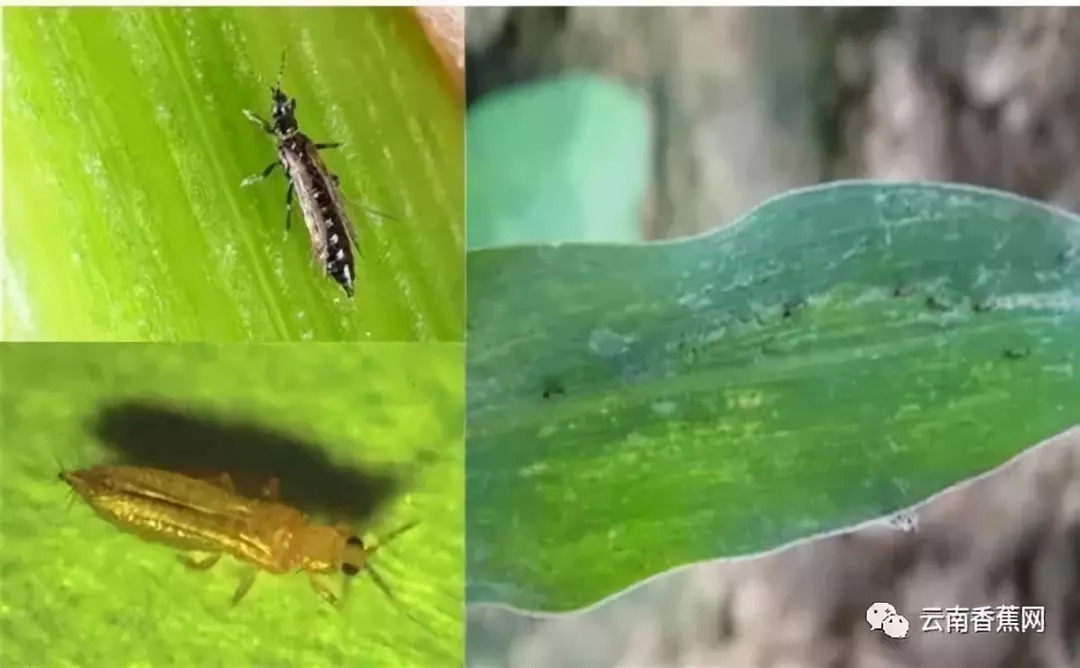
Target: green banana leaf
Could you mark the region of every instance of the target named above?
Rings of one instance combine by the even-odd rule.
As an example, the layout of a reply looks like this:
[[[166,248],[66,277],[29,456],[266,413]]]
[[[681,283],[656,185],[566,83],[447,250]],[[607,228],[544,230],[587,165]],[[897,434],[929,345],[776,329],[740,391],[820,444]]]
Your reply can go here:
[[[414,15],[401,8],[4,8],[3,34],[6,63],[4,77],[3,340],[230,341],[351,340],[460,341],[463,327],[464,227],[463,109]],[[284,50],[286,57],[281,87],[296,100],[300,129],[317,142],[339,141],[343,146],[322,153],[329,169],[338,175],[349,213],[358,230],[357,293],[351,301],[314,261],[298,206],[294,208],[292,229],[285,235],[285,180],[280,170],[263,182],[242,189],[241,182],[276,159],[274,141],[241,114],[245,108],[266,116]]]
[[[888,514],[1004,461],[1025,447],[1078,422],[1080,407],[1080,223],[1075,216],[1009,195],[957,185],[841,183],[791,193],[765,203],[728,228],[699,238],[660,244],[536,246],[475,251],[468,253],[467,443],[467,600],[538,610],[569,610],[596,602],[652,575],[692,561],[760,552],[792,540]]]
[[[913,624],[921,624],[919,598],[949,597],[950,578],[928,591],[926,572],[957,553],[954,546],[986,539],[1008,555],[1037,544],[1043,555],[1048,544],[1066,537],[1052,518],[1075,477],[1075,455],[1080,449],[1080,424],[1028,448],[993,470],[944,490],[902,513],[797,542],[751,558],[720,558],[677,568],[647,580],[587,608],[564,614],[526,612],[495,604],[470,604],[467,616],[467,666],[483,667],[546,668],[550,666],[760,666],[762,653],[772,654],[775,666],[821,655],[821,646],[847,636],[852,665],[874,665],[874,645],[859,642],[869,601],[902,599],[897,611]],[[1002,554],[982,544],[963,565],[964,586],[990,581],[994,586],[1034,580],[1046,609],[1064,610],[1071,591],[1060,578],[1028,577],[1029,570],[1001,568],[1005,559],[988,557],[988,552]],[[908,665],[1027,665],[1015,649],[1009,660],[941,661],[942,644],[922,643],[906,646]],[[1048,625],[1026,652],[1062,642],[1074,632],[1067,624]],[[789,613],[798,616],[801,632],[784,634],[784,641],[753,635],[761,627],[792,629]],[[1040,555],[1031,571],[1043,574],[1046,561]],[[967,646],[987,657],[986,643]],[[1015,502],[1015,510],[1003,507],[1002,500]]]
[[[449,666],[462,664],[463,555],[463,351],[460,344],[295,345],[49,344],[25,343],[0,346],[0,371],[5,389],[0,397],[0,583],[0,638],[5,666],[54,666]],[[309,459],[341,476],[350,471],[413,461],[419,453],[431,453],[408,485],[365,521],[352,517],[367,542],[415,520],[419,524],[377,552],[371,561],[399,601],[396,606],[362,573],[353,580],[340,612],[315,595],[305,576],[259,573],[248,595],[233,608],[230,602],[244,569],[230,557],[206,572],[189,570],[175,560],[176,551],[122,532],[99,517],[58,478],[59,468],[76,469],[129,460],[122,451],[93,436],[98,415],[118,402],[150,399],[178,410],[256,422],[260,427],[318,443],[316,453],[297,452],[279,476],[283,500],[320,492],[297,488]],[[145,446],[162,441],[168,458],[186,446],[170,427],[143,426]],[[251,471],[262,471],[275,441],[264,436],[247,446]],[[371,490],[345,487],[335,492],[358,497]],[[331,524],[329,516],[312,512],[310,522]],[[340,576],[324,580],[333,591],[340,587]],[[205,444],[194,438],[186,447],[194,450]],[[229,470],[238,482],[248,470]],[[240,449],[239,438],[220,447]]]

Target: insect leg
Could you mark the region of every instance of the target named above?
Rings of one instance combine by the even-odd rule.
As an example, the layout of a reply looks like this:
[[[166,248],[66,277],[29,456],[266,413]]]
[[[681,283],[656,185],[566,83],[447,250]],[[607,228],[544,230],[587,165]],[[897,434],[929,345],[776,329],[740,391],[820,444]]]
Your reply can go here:
[[[290,180],[287,192],[285,208],[285,231],[287,235],[290,230],[291,226],[291,219],[292,203],[294,195],[294,183]]]
[[[234,494],[236,493],[236,488],[231,478],[227,472],[222,472],[217,479],[217,484],[224,490]]]
[[[241,601],[251,588],[255,580],[258,571],[254,568],[250,568],[244,573],[232,600],[232,604],[235,605]]]
[[[309,581],[313,589],[317,594],[331,605],[335,607],[340,607],[341,599],[331,591],[329,587],[319,580],[315,574],[308,572]]]
[[[280,162],[276,161],[269,165],[259,174],[248,177],[243,180],[240,187],[245,187],[264,180],[270,176],[274,169],[280,165]]]
[[[184,565],[193,570],[207,570],[213,567],[220,559],[222,553],[215,553],[207,557],[202,560],[198,560],[188,555],[180,555],[178,558]]]
[[[280,479],[276,477],[272,477],[267,482],[262,491],[265,499],[272,501],[276,501],[280,499]]]
[[[245,109],[243,113],[249,120],[261,128],[265,132],[269,134],[273,134],[273,131],[270,125],[256,113]]]
[[[343,144],[340,142],[331,142],[327,143],[318,143],[313,146],[317,150],[330,149],[339,147]]]

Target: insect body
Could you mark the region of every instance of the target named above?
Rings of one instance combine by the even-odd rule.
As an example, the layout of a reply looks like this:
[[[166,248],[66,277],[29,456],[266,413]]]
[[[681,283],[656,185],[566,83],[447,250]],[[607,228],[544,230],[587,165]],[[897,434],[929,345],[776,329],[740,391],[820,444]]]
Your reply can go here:
[[[351,297],[354,293],[355,270],[353,248],[359,252],[355,230],[346,212],[337,177],[329,171],[319,155],[320,150],[338,147],[341,143],[316,143],[299,130],[295,116],[296,100],[286,95],[279,86],[284,67],[284,53],[277,81],[271,89],[272,102],[269,122],[253,112],[244,109],[245,116],[276,139],[278,160],[270,164],[258,175],[250,177],[243,182],[245,186],[266,179],[279,165],[283,168],[289,183],[286,199],[286,233],[291,226],[292,203],[294,196],[299,202],[310,238],[314,257],[324,269]]]
[[[313,589],[334,606],[341,601],[315,576],[340,572],[351,577],[366,569],[378,587],[393,599],[389,589],[367,561],[379,546],[368,546],[342,526],[334,527],[309,524],[301,512],[278,501],[279,485],[275,478],[263,490],[263,499],[248,498],[237,493],[229,476],[223,473],[212,482],[168,471],[130,466],[101,466],[82,470],[61,472],[60,477],[102,517],[123,530],[150,541],[168,545],[181,550],[212,553],[203,561],[181,558],[189,567],[201,570],[211,568],[225,553],[274,574],[307,571]],[[251,567],[235,592],[233,602],[238,603],[252,586],[257,570]],[[413,525],[408,525],[386,537],[383,544]]]

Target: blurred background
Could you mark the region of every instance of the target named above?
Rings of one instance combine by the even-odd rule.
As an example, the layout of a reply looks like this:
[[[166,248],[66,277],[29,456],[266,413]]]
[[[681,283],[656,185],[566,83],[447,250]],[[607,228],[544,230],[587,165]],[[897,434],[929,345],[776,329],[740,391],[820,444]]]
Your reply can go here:
[[[467,9],[466,33],[467,99],[469,106],[470,231],[481,202],[495,195],[472,192],[474,157],[488,154],[476,147],[497,145],[509,155],[490,155],[496,166],[521,155],[510,140],[494,137],[493,123],[473,123],[473,115],[506,93],[580,72],[624,85],[629,95],[617,101],[631,118],[641,115],[641,136],[634,121],[589,151],[602,157],[589,168],[601,172],[614,165],[628,174],[606,173],[606,186],[613,194],[636,190],[634,213],[624,218],[629,234],[599,233],[602,240],[659,239],[697,234],[726,224],[773,195],[795,188],[838,179],[945,180],[981,185],[1030,196],[1077,212],[1080,206],[1080,9],[1061,7],[981,8],[700,8],[476,7]],[[534,131],[530,124],[503,122],[520,133]],[[580,127],[588,126],[579,110],[567,115]],[[565,197],[561,191],[549,190],[540,200]],[[540,158],[524,159],[541,172]],[[599,114],[602,104],[580,103]],[[609,105],[600,121],[615,116]]]

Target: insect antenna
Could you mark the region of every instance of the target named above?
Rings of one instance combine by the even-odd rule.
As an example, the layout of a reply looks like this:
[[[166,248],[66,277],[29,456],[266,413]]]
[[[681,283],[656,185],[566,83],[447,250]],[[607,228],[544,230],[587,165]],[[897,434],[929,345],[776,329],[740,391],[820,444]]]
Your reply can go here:
[[[410,612],[397,598],[389,585],[377,569],[371,564],[370,560],[365,560],[363,568],[369,575],[373,583],[387,598],[390,602],[399,612],[427,630],[431,631],[430,627]],[[418,525],[419,521],[412,521],[387,534],[367,552],[369,557],[377,551],[404,533]],[[343,598],[347,597],[351,581],[347,579],[344,584]]]
[[[54,450],[51,452],[52,456],[60,474],[64,473],[67,470]]]
[[[370,563],[366,563],[365,568],[374,584],[387,598],[394,607],[402,614],[412,621],[430,632],[431,628],[415,615],[399,601],[386,581],[379,572]]]
[[[64,475],[68,469],[63,464],[55,451],[51,453],[59,471],[58,476],[60,480],[64,480]],[[65,511],[69,513],[76,497],[76,493],[73,487],[69,486],[67,492],[66,508]]]
[[[280,86],[284,71],[286,63],[287,50],[287,46],[283,48],[281,56],[278,75],[277,76],[273,90],[280,90]]]
[[[412,521],[385,535],[376,545],[372,551],[380,549],[402,534],[415,527],[419,524],[419,521]]]

